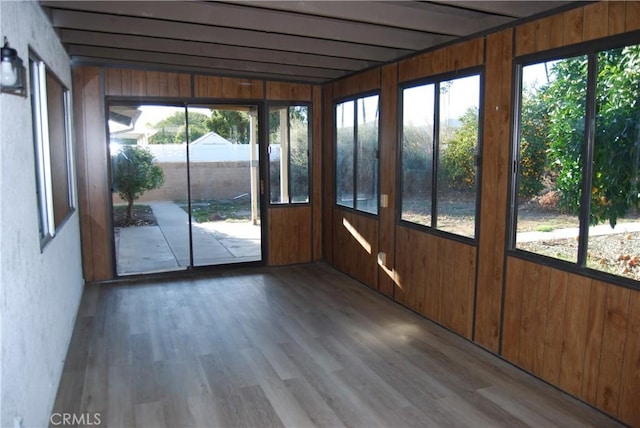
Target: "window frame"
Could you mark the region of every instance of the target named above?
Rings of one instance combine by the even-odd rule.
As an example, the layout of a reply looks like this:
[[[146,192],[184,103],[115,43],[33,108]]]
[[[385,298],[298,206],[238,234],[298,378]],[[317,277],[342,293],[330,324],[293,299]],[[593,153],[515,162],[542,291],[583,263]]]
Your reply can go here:
[[[640,282],[630,278],[587,267],[587,260],[591,202],[590,191],[593,174],[593,158],[595,142],[597,107],[597,56],[601,52],[640,44],[640,30],[630,33],[606,38],[514,57],[512,64],[512,99],[509,162],[510,167],[506,238],[506,250],[505,257],[510,256],[591,278],[612,283],[636,290],[640,290]],[[584,133],[582,148],[582,174],[580,202],[577,260],[573,262],[517,248],[518,194],[519,182],[522,94],[522,75],[524,67],[545,62],[561,60],[583,55],[588,59],[586,80],[587,84],[585,104]]]
[[[364,92],[334,99],[332,108],[333,124],[333,150],[334,154],[333,165],[334,174],[333,181],[333,191],[334,193],[333,204],[335,208],[347,210],[374,217],[378,217],[380,213],[380,141],[382,121],[382,97],[380,89]],[[376,188],[376,212],[374,213],[357,208],[357,200],[358,182],[357,178],[358,170],[358,108],[358,101],[374,96],[378,96],[377,119],[377,123],[376,176],[375,182]],[[337,109],[338,105],[349,102],[353,102],[354,106],[353,115],[353,125],[354,129],[353,140],[353,207],[342,205],[338,203],[338,180],[336,167],[338,159],[337,116]]]
[[[477,246],[479,241],[481,205],[482,160],[484,127],[484,111],[485,65],[479,65],[455,71],[442,73],[426,77],[403,82],[398,85],[398,118],[397,137],[398,145],[397,156],[396,181],[398,190],[396,197],[396,225],[402,226],[444,237],[460,242]],[[441,83],[458,79],[466,78],[478,75],[479,81],[478,114],[478,140],[475,157],[476,161],[476,188],[474,224],[474,236],[470,237],[453,232],[437,228],[438,200],[438,175],[440,167],[440,147],[439,143],[440,135],[440,99],[439,88]],[[434,83],[434,125],[431,196],[431,225],[426,225],[409,221],[402,218],[403,210],[402,204],[403,200],[404,178],[403,169],[403,144],[404,90],[429,85]]]
[[[291,194],[289,194],[289,202],[272,202],[271,197],[267,198],[269,207],[305,206],[311,204],[313,185],[312,181],[313,151],[313,115],[311,102],[303,102],[289,101],[266,102],[267,120],[267,136],[270,137],[269,118],[270,112],[272,108],[280,108],[287,107],[288,135],[289,141],[291,136],[290,117],[290,107],[307,107],[307,139],[308,143],[307,148],[307,200],[299,202],[292,201]],[[271,151],[269,138],[267,138],[266,150],[267,154],[267,163],[268,168],[266,188],[270,194],[271,184],[271,176],[270,171],[271,161],[270,159]],[[290,173],[291,169],[291,146],[289,143],[288,148],[288,163],[287,168]],[[288,174],[289,185],[288,186],[291,190],[291,175]]]
[[[73,149],[73,126],[71,114],[72,108],[71,91],[66,86],[38,55],[30,49],[29,54],[29,74],[32,126],[34,154],[34,165],[39,231],[41,251],[55,237],[75,211],[77,207],[77,191],[75,181],[75,163]],[[68,210],[62,219],[56,225],[54,202],[53,177],[53,168],[51,159],[50,113],[48,108],[49,96],[47,85],[47,78],[53,79],[60,86],[62,93],[63,107],[63,129],[65,157],[65,171],[67,182],[66,188],[68,205]]]

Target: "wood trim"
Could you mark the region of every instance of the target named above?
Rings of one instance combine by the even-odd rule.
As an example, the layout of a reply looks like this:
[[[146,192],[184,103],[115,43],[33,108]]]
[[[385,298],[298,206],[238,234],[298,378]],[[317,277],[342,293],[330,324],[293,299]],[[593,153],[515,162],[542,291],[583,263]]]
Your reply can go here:
[[[322,150],[323,160],[322,164],[323,198],[323,227],[323,244],[324,258],[328,263],[333,264],[333,232],[334,228],[333,221],[333,214],[335,202],[334,177],[335,166],[334,149],[334,122],[333,99],[333,85],[325,85],[323,88],[323,129]]]
[[[484,92],[484,123],[482,149],[482,166],[480,219],[478,273],[476,297],[475,336],[476,343],[494,352],[498,352],[500,344],[500,322],[502,308],[504,247],[506,233],[505,229],[509,174],[508,163],[510,148],[511,87],[512,74],[511,70],[513,30],[509,29],[487,36],[486,59],[486,76]]]
[[[396,176],[396,154],[398,149],[397,134],[398,103],[397,80],[397,64],[391,64],[382,68],[381,116],[382,122],[379,143],[379,176],[389,178],[380,180],[380,193],[387,196],[388,203],[386,207],[379,207],[379,251],[386,253],[386,265],[378,265],[378,281],[379,291],[389,297],[393,296],[396,281],[395,268],[395,224],[396,202],[396,186],[394,185]]]
[[[312,242],[313,248],[313,260],[317,261],[322,259],[323,243],[323,224],[322,220],[323,204],[323,191],[325,183],[322,180],[322,174],[323,124],[322,120],[323,94],[322,87],[318,85],[314,85],[312,89],[313,96],[312,100],[313,126],[312,153],[312,210],[313,232]]]

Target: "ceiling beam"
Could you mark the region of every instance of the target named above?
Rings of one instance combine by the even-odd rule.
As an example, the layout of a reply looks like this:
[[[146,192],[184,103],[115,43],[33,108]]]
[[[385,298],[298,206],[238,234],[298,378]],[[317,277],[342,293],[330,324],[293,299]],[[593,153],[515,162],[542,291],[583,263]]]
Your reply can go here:
[[[250,30],[260,32],[291,35],[353,43],[368,44],[374,39],[379,46],[417,50],[423,49],[425,45],[442,44],[452,38],[448,36],[436,34],[424,25],[420,31],[404,28],[396,28],[369,23],[341,20],[332,18],[250,7],[245,3],[228,4],[222,3],[208,3],[188,1],[153,1],[90,1],[86,2],[70,1],[49,1],[42,4],[57,8],[135,17],[159,19],[167,21],[186,22],[216,27]],[[367,14],[368,5],[359,5],[360,14]]]
[[[517,18],[522,18],[534,15],[561,7],[574,2],[570,1],[484,1],[462,0],[435,1],[434,2],[467,9]]]
[[[214,58],[244,60],[285,65],[293,65],[349,71],[353,71],[375,66],[377,62],[323,56],[293,52],[287,52],[274,50],[249,48],[210,43],[186,41],[142,36],[92,32],[88,31],[62,29],[60,33],[61,41],[66,44],[100,46],[104,47],[125,48],[142,51],[170,53]]]
[[[410,53],[409,49],[397,49],[335,41],[315,39],[311,38],[233,29],[194,24],[163,21],[145,18],[138,18],[83,12],[51,9],[51,17],[54,27],[72,29],[127,34],[192,41],[216,43],[248,47],[272,49],[276,47],[280,50],[293,52],[312,53],[323,55],[385,62]]]
[[[405,1],[380,2],[374,1],[257,1],[220,0],[228,3],[246,5],[267,9],[285,12],[285,11],[372,24],[422,31],[427,31],[445,35],[464,36],[476,33],[486,28],[502,25],[508,22],[510,18],[492,15],[484,12],[462,11],[442,5]]]
[[[226,76],[240,78],[251,78],[273,80],[279,80],[319,84],[326,82],[328,79],[302,77],[300,76],[284,76],[268,73],[256,73],[248,72],[238,73],[223,69],[214,69],[203,67],[177,65],[173,65],[157,62],[133,61],[111,58],[98,58],[90,56],[83,56],[80,55],[72,57],[72,64],[81,64],[102,65],[108,67],[122,67],[136,69],[185,73],[196,73],[204,75]]]
[[[99,58],[121,59],[131,61],[154,62],[177,65],[194,66],[213,69],[225,69],[230,71],[264,73],[269,73],[282,76],[290,76],[313,77],[327,79],[333,79],[346,74],[340,71],[297,66],[269,64],[247,61],[230,60],[164,53],[137,51],[127,49],[96,47],[81,45],[66,45],[68,53],[72,56],[88,56]]]

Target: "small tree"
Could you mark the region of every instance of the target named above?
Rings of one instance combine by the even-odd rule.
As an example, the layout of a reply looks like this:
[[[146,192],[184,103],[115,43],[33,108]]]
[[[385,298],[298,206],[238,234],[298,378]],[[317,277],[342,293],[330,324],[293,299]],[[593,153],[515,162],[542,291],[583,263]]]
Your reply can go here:
[[[148,151],[141,147],[133,145],[123,146],[121,151],[111,157],[112,165],[113,191],[117,192],[120,197],[128,203],[126,217],[126,222],[129,223],[132,218],[132,210],[134,201],[140,197],[145,191],[159,188],[164,182],[164,176],[163,171],[159,166],[155,165],[153,155]]]

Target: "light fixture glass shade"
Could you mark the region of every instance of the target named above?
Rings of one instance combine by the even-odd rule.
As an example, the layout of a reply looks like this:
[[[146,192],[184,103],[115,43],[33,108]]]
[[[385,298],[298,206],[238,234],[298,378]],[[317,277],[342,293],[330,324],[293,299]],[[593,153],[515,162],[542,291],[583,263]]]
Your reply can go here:
[[[17,72],[12,63],[8,60],[3,57],[0,68],[0,84],[4,86],[15,86],[17,79]]]
[[[22,60],[18,55],[16,49],[10,48],[6,36],[4,39],[4,45],[1,49],[0,64],[0,88],[2,92],[8,93],[16,95],[26,96],[25,81],[25,70],[22,64]]]

